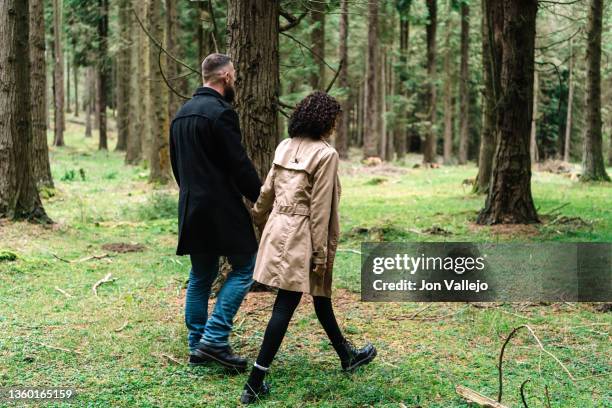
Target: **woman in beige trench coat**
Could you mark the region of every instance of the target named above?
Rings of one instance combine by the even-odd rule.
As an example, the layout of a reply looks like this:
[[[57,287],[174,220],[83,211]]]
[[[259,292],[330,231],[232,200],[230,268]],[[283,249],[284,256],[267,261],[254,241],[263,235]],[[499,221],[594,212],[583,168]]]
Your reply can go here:
[[[312,295],[316,314],[340,359],[342,370],[351,371],[370,362],[376,355],[376,348],[370,343],[359,350],[345,339],[336,321],[331,303],[332,281],[332,271],[339,233],[338,205],[340,192],[338,172],[339,155],[328,141],[340,112],[340,106],[334,98],[323,92],[318,91],[311,94],[299,103],[289,119],[289,138],[282,141],[276,149],[273,164],[261,189],[259,197],[253,208],[254,221],[262,232],[254,273],[254,280],[279,289],[259,354],[241,396],[241,403],[251,403],[269,392],[269,387],[263,380],[282,341],[291,318],[300,301],[303,292]]]

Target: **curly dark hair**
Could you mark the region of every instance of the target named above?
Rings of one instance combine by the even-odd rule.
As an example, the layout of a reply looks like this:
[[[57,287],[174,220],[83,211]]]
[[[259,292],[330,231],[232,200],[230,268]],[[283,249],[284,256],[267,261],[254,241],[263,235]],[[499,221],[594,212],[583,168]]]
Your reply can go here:
[[[319,139],[330,131],[335,124],[336,117],[341,111],[341,107],[337,100],[325,92],[319,91],[314,91],[298,103],[289,120],[288,131],[290,137],[299,136],[308,136],[315,139]]]

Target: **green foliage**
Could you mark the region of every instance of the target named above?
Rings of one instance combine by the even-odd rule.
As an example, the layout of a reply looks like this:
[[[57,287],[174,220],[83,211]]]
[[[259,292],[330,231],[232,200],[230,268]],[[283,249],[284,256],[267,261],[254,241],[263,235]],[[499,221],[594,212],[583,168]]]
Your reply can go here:
[[[137,218],[143,221],[146,221],[164,219],[177,219],[178,215],[177,204],[177,199],[176,195],[165,192],[159,192],[155,191],[149,196],[146,202],[140,205],[136,210]]]

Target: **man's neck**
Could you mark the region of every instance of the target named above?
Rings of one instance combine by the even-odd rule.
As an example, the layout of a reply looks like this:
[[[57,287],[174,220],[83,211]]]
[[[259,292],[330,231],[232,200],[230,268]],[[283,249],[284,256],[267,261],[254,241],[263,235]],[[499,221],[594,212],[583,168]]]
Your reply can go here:
[[[223,94],[225,94],[224,90],[222,86],[218,84],[204,83],[203,86],[206,87],[213,89],[219,93],[223,96],[226,96]]]

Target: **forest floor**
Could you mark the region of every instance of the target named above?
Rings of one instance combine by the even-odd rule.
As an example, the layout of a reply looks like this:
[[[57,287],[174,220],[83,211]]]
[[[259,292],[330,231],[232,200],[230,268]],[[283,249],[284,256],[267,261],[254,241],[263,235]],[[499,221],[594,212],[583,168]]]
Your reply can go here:
[[[477,174],[474,164],[434,169],[412,168],[421,158],[410,155],[406,162],[367,168],[361,165],[356,157],[341,164],[342,195],[341,206],[342,237],[335,272],[335,312],[348,337],[358,345],[369,339],[380,350],[376,361],[352,375],[344,375],[306,296],[294,319],[271,371],[272,394],[261,406],[288,407],[309,406],[332,407],[467,407],[454,390],[460,384],[496,399],[497,391],[497,360],[503,340],[515,326],[530,324],[546,348],[560,359],[574,375],[575,382],[526,333],[518,333],[505,352],[503,401],[513,408],[520,405],[519,385],[529,377],[525,390],[530,407],[545,407],[544,386],[548,387],[552,407],[612,407],[610,327],[612,315],[595,311],[593,305],[570,303],[544,305],[520,303],[473,305],[461,303],[360,303],[360,267],[359,242],[368,240],[409,241],[612,241],[610,187],[602,184],[582,184],[563,175],[534,171],[533,195],[545,223],[526,227],[479,227],[472,223],[485,197],[471,194],[469,186],[461,183]],[[50,227],[29,224],[2,222],[0,231],[0,386],[54,386],[77,387],[77,406],[106,407],[110,406],[235,407],[247,374],[232,376],[215,367],[188,367],[183,307],[189,259],[175,256],[177,189],[148,185],[146,168],[125,166],[120,152],[97,152],[97,138],[83,139],[83,127],[69,123],[65,148],[51,148],[52,171],[57,188],[43,200],[48,213],[56,223]],[[232,341],[237,351],[253,360],[260,344],[273,300],[273,293],[250,293],[237,316]],[[91,287],[110,273],[112,281],[99,286],[95,296]]]

